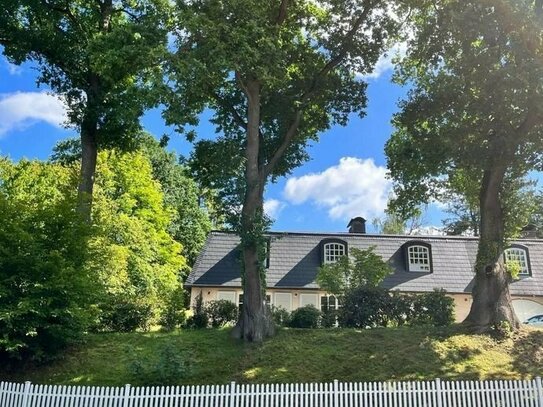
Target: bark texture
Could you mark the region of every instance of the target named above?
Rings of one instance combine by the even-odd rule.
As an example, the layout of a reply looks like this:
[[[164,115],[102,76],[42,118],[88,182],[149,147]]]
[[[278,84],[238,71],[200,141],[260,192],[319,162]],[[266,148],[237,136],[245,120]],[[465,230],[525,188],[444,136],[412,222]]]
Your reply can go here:
[[[246,185],[242,211],[241,226],[241,233],[244,274],[243,284],[244,302],[239,320],[232,333],[234,337],[251,342],[260,342],[275,333],[274,325],[269,311],[265,303],[264,291],[261,279],[261,262],[259,258],[258,237],[254,235],[260,233],[259,229],[254,227],[261,221],[263,210],[263,198],[266,176],[259,159],[260,142],[259,138],[260,110],[260,84],[256,79],[240,83],[247,97],[248,111],[245,179]]]
[[[506,166],[495,163],[484,174],[479,197],[481,213],[480,226],[480,237],[475,269],[475,282],[472,294],[473,302],[469,313],[464,323],[472,332],[485,332],[496,326],[500,327],[502,323],[507,322],[515,330],[521,325],[513,310],[509,287],[510,277],[504,266],[503,253],[505,246],[505,229],[504,214],[501,197],[501,191],[506,172]]]

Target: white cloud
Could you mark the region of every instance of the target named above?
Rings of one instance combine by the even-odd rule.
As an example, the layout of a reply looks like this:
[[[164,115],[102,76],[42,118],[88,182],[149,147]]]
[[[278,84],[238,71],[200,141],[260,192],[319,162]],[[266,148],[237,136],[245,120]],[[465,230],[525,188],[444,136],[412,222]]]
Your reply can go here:
[[[23,69],[21,66],[10,63],[6,58],[3,58],[5,65],[7,70],[10,75],[19,75],[22,73]]]
[[[265,200],[263,207],[264,205],[264,211],[266,215],[273,219],[276,219],[279,214],[286,205],[285,203],[279,200],[275,199]]]
[[[43,92],[18,92],[7,94],[0,94],[0,137],[5,134],[11,131],[23,129],[39,121],[43,121],[47,123],[60,128],[67,119],[65,104],[56,96]]]
[[[294,204],[301,204],[308,201],[314,203],[327,209],[330,218],[347,220],[357,216],[363,216],[367,219],[371,219],[377,216],[381,216],[386,207],[392,184],[390,180],[386,178],[387,172],[385,167],[376,165],[372,159],[363,159],[351,157],[343,157],[338,164],[321,172],[288,179],[284,191],[285,199]]]
[[[406,55],[407,49],[407,42],[403,42],[395,45],[385,54],[381,55],[376,64],[373,71],[371,73],[363,75],[356,75],[362,79],[376,79],[385,73],[394,69],[394,65],[393,60],[397,57],[402,57]]]

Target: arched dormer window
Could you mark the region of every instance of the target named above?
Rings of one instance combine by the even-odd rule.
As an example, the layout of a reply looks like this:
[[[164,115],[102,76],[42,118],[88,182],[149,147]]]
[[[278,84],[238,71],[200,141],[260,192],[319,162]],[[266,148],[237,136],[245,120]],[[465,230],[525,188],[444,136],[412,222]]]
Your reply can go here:
[[[527,247],[520,245],[515,244],[504,250],[504,261],[507,265],[508,262],[517,262],[520,266],[519,276],[531,276],[531,272],[530,265],[529,256]]]
[[[329,264],[337,262],[340,258],[340,257],[348,254],[347,248],[347,244],[345,241],[338,239],[328,239],[321,241],[321,264]]]
[[[404,250],[405,254],[406,264],[407,271],[412,272],[419,272],[432,273],[432,258],[431,245],[425,242],[416,241],[412,241],[404,244]]]

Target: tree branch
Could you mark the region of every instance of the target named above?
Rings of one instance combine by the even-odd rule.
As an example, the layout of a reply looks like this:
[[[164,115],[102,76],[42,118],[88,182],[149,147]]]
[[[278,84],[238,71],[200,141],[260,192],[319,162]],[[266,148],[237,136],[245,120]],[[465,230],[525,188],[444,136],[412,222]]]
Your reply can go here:
[[[271,158],[264,167],[262,177],[266,177],[269,176],[279,161],[286,151],[297,132],[301,119],[302,112],[300,109],[296,111],[294,118],[289,127],[283,138],[282,142],[273,154]]]
[[[281,25],[285,20],[287,16],[287,10],[289,2],[289,0],[282,0],[280,5],[278,17],[277,16],[276,23],[277,25]]]

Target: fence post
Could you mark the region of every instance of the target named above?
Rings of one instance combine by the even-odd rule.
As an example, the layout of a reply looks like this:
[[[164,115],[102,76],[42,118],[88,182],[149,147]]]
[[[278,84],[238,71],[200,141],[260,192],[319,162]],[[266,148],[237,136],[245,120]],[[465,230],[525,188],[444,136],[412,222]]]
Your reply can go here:
[[[122,407],[128,407],[129,405],[129,401],[131,390],[131,385],[129,384],[125,384],[124,388],[123,401]]]
[[[233,380],[230,384],[230,392],[229,403],[229,407],[235,407],[235,400],[236,386],[236,382],[234,381]]]
[[[29,403],[30,391],[31,386],[31,382],[30,381],[26,381],[24,386],[22,402],[21,407],[28,407]]]
[[[334,380],[333,391],[333,395],[334,403],[333,405],[337,407],[338,405],[339,407],[339,384],[337,379]]]
[[[441,380],[440,378],[436,378],[435,381],[436,397],[437,403],[437,407],[442,407],[443,403],[442,391]]]
[[[539,376],[535,378],[536,384],[537,392],[538,404],[537,402],[538,407],[543,407],[543,385],[541,377],[539,377]]]

